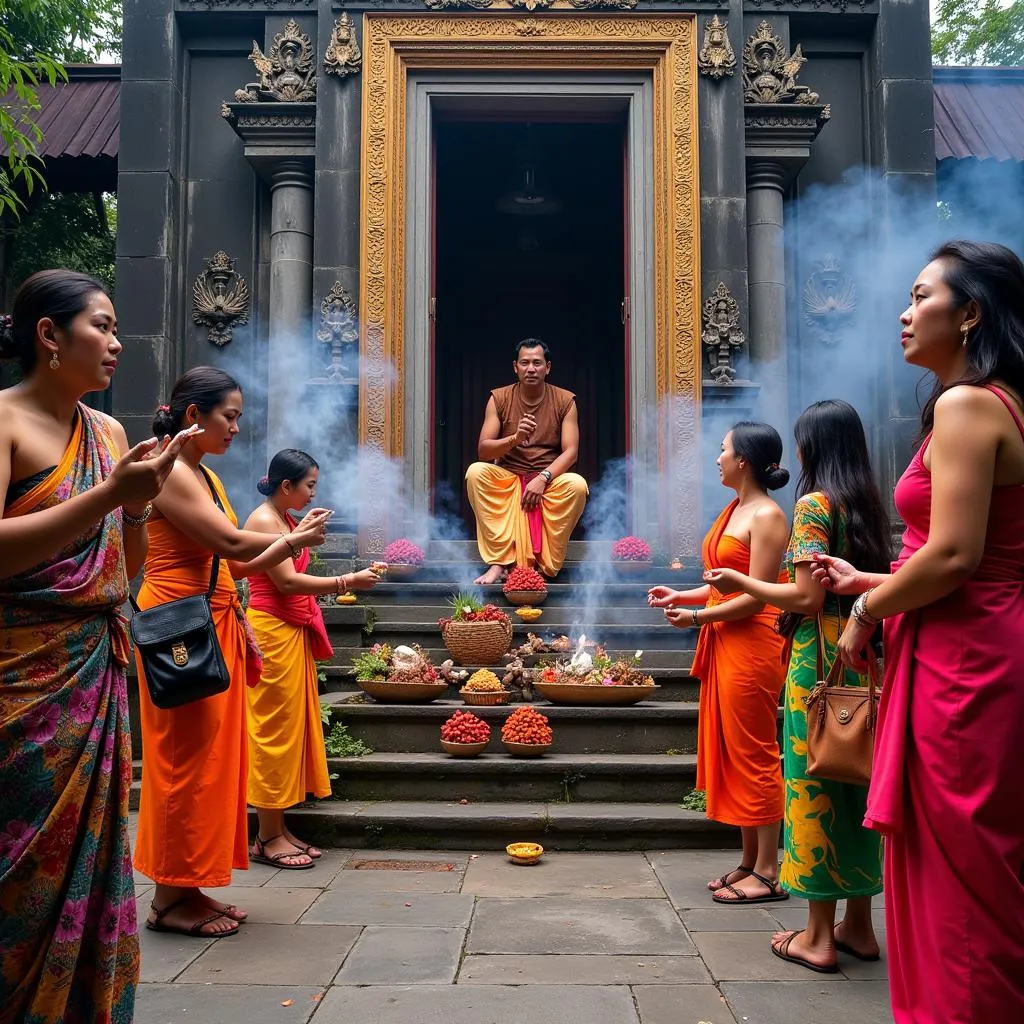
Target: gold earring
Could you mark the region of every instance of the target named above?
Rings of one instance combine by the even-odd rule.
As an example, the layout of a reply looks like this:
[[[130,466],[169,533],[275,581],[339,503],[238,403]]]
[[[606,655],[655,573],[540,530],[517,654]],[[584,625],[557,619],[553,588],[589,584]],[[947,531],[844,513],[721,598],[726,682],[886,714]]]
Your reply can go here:
[[[54,371],[59,369],[61,365],[57,352],[53,352],[49,361],[49,365],[50,369]]]
[[[962,342],[962,347],[966,348],[968,344],[969,335],[970,327],[965,323],[961,326]]]

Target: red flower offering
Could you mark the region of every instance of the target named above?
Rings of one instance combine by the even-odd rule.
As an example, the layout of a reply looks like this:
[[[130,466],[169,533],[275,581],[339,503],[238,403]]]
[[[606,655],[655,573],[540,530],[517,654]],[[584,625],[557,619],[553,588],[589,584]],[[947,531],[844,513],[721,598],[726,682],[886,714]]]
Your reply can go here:
[[[381,561],[389,564],[422,566],[425,562],[425,552],[417,545],[406,539],[402,538],[391,542],[385,549],[381,556]]]
[[[613,560],[645,562],[651,559],[651,550],[649,544],[642,539],[632,536],[626,536],[616,541],[612,546],[611,552]]]

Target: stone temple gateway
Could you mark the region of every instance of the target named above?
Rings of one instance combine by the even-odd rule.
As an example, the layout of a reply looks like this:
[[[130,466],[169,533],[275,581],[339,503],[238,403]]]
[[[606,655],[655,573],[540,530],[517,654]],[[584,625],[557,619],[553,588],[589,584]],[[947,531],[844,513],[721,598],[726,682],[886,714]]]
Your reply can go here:
[[[874,172],[863,192],[863,218],[881,238],[890,230],[890,193],[934,188],[935,159],[927,0],[267,0],[129,0],[125,6],[119,169],[118,310],[126,346],[112,409],[137,439],[179,372],[196,363],[222,364],[247,384],[244,443],[223,460],[230,484],[248,488],[280,446],[308,446],[328,471],[358,446],[400,466],[408,512],[399,512],[383,485],[378,514],[362,523],[361,549],[373,553],[443,492],[459,497],[489,389],[509,381],[512,342],[537,335],[554,347],[554,381],[577,392],[583,431],[579,470],[593,481],[608,462],[631,454],[670,471],[668,489],[633,488],[628,498],[632,530],[694,552],[702,527],[701,471],[728,421],[757,414],[788,434],[794,413],[824,392],[814,369],[834,364],[851,324],[864,324],[857,283],[815,219],[803,216],[805,197],[862,167]],[[879,365],[857,406],[871,424],[879,466],[900,465],[916,405],[894,385],[896,367]],[[334,481],[338,508],[345,508],[344,481]]]

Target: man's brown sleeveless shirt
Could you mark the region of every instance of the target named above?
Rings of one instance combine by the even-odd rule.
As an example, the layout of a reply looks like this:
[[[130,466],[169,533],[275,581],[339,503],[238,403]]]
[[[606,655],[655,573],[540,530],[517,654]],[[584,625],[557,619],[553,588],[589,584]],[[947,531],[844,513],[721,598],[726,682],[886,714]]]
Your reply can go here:
[[[517,474],[535,473],[545,468],[562,453],[561,436],[562,422],[575,401],[575,395],[570,391],[546,384],[540,402],[535,406],[522,404],[522,386],[518,383],[496,389],[491,392],[501,425],[498,437],[508,437],[516,432],[520,420],[527,412],[535,417],[537,426],[528,444],[513,447],[497,464]]]

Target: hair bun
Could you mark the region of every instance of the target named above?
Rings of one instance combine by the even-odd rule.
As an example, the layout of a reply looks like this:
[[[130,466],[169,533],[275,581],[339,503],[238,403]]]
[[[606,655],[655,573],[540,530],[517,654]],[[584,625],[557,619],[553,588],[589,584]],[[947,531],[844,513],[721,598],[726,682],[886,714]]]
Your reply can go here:
[[[790,479],[790,472],[785,468],[777,465],[773,465],[768,474],[768,481],[767,485],[769,490],[776,490],[785,487],[788,483]]]
[[[272,487],[268,477],[264,475],[257,483],[256,487],[259,493],[265,496],[270,496],[273,492],[274,488]]]

